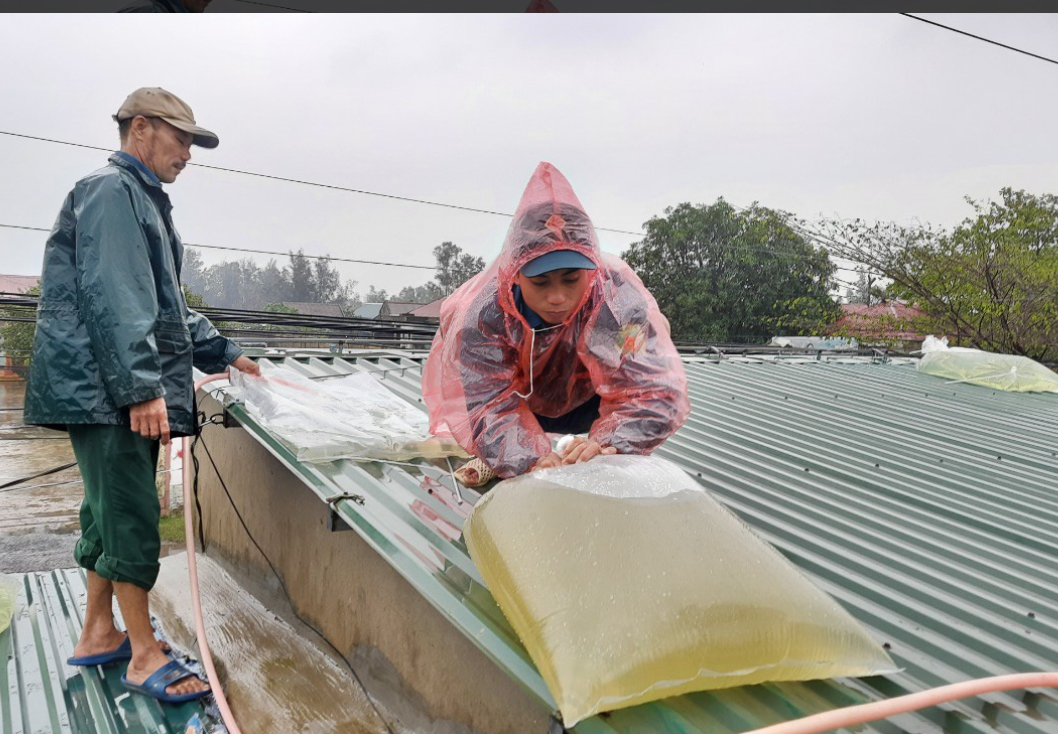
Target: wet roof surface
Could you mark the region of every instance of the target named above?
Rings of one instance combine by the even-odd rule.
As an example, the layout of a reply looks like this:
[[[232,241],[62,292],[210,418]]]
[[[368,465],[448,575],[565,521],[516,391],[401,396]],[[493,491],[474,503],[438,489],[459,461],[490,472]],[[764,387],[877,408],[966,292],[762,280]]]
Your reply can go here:
[[[687,695],[595,717],[577,725],[575,732],[737,732],[849,704],[895,696],[969,678],[1058,668],[1058,395],[1011,394],[942,380],[918,373],[911,361],[876,365],[865,359],[687,359],[692,414],[686,425],[657,452],[688,471],[862,622],[904,670],[896,675],[863,679],[763,685]],[[476,494],[465,490],[466,504],[456,502],[446,467],[424,465],[423,469],[347,462],[318,466],[301,464],[235,405],[232,410],[253,434],[324,498],[339,491],[362,494],[365,503],[338,502],[339,513],[459,629],[546,706],[552,706],[550,695],[483,584],[457,532]],[[1015,732],[1053,734],[1058,730],[1058,692],[1042,690],[993,694],[865,725],[862,732],[936,734]],[[288,357],[272,360],[315,377],[361,371],[376,373],[393,391],[419,406],[422,355],[395,354],[349,358]]]
[[[657,452],[685,469],[850,611],[905,669],[897,675],[864,679],[762,685],[680,696],[590,719],[575,727],[577,734],[737,732],[841,706],[895,696],[975,677],[1058,668],[1058,396],[1002,393],[922,375],[910,364],[871,364],[851,358],[833,361],[688,358],[692,413],[686,425]],[[338,513],[454,626],[547,707],[553,707],[548,691],[472,565],[460,536],[462,523],[478,493],[463,489],[461,504],[443,461],[414,467],[346,462],[306,465],[235,404],[228,409],[246,429],[323,500],[345,492],[363,497],[363,502],[337,501]],[[865,725],[864,734],[1058,733],[1058,691],[1002,692]],[[395,393],[419,406],[422,354],[377,352],[353,357],[277,356],[271,359],[315,378],[361,371],[376,373]],[[30,679],[14,677],[21,659],[56,658],[48,638],[34,633],[36,628],[21,619],[14,648],[9,632],[0,637],[0,662],[7,654],[7,678],[0,680],[0,715],[4,733],[52,729],[10,727]],[[48,674],[31,691],[38,700],[67,700],[60,673]],[[105,679],[86,688],[100,691]]]
[[[130,693],[120,681],[125,664],[100,667],[74,667],[66,664],[81,631],[86,593],[83,572],[79,569],[18,575],[22,587],[11,627],[0,634],[0,731],[4,734],[42,734],[47,732],[78,734],[184,734],[190,721],[197,716],[207,723],[204,706],[197,702],[166,706],[146,696]]]

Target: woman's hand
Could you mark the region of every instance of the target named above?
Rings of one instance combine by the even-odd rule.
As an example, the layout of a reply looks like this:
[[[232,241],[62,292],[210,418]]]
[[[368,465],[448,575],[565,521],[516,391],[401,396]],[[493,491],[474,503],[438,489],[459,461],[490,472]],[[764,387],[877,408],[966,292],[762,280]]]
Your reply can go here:
[[[599,455],[615,455],[617,452],[616,448],[603,446],[593,439],[585,439],[577,436],[565,449],[561,458],[562,463],[568,465],[578,463],[585,462]]]

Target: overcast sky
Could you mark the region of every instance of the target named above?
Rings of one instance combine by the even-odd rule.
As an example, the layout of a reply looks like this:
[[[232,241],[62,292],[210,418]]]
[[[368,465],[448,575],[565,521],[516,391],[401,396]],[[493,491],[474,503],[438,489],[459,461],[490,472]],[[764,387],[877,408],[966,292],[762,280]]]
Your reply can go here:
[[[567,175],[596,226],[638,231],[647,219],[680,202],[709,203],[721,196],[740,207],[754,201],[810,218],[822,215],[954,225],[971,212],[962,197],[995,198],[1002,186],[1055,194],[1057,177],[1058,66],[895,15],[776,15],[620,16],[563,14],[483,16],[228,15],[212,12],[197,16],[8,16],[0,26],[0,130],[99,146],[118,145],[112,115],[128,93],[139,86],[162,86],[189,102],[200,124],[218,133],[222,142],[216,150],[192,149],[194,162],[503,212],[511,212],[537,162],[547,159]],[[446,239],[489,261],[499,250],[508,219],[190,167],[168,188],[177,226],[186,242],[433,265],[432,248]],[[49,228],[67,192],[79,177],[105,164],[106,153],[0,135],[0,223]],[[1058,59],[1058,15],[928,15],[924,17]],[[39,274],[46,234],[0,229],[0,274]],[[430,272],[342,263],[342,276],[393,291],[428,280]],[[619,253],[637,238],[602,232],[603,249]],[[202,249],[207,264],[234,256]]]

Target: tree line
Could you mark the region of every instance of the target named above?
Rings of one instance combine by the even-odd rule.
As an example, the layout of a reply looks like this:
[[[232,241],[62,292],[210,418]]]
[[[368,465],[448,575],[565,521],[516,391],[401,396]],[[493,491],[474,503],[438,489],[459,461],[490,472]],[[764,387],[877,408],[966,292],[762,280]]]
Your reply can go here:
[[[181,278],[182,282],[205,303],[211,306],[255,310],[265,310],[283,303],[337,303],[349,314],[363,303],[377,303],[392,300],[425,304],[442,298],[485,267],[484,259],[463,252],[458,245],[447,240],[433,249],[436,265],[434,278],[419,286],[406,286],[393,295],[372,285],[362,296],[357,290],[357,280],[343,280],[337,268],[328,260],[306,256],[303,250],[289,252],[289,264],[281,265],[273,258],[262,267],[249,258],[206,266],[194,248],[185,248]]]
[[[831,255],[857,262],[856,282],[843,284],[846,301],[871,304],[884,299],[899,300],[918,307],[922,314],[893,328],[948,336],[957,344],[1030,357],[1045,362],[1058,362],[1058,196],[1003,189],[995,201],[967,200],[974,213],[952,229],[833,219],[809,222],[758,204],[739,210],[721,198],[710,204],[681,203],[644,223],[645,236],[621,254],[653,294],[671,324],[674,338],[681,341],[761,343],[776,335],[822,335],[834,333],[833,325],[842,312],[837,294],[842,292]],[[434,248],[435,276],[423,284],[406,286],[393,295],[372,286],[361,296],[352,280],[343,281],[333,264],[291,251],[289,265],[272,260],[262,267],[247,259],[206,266],[193,248],[185,250],[183,281],[209,306],[277,310],[281,302],[338,303],[350,311],[362,302],[396,300],[425,303],[444,297],[485,267],[485,261],[446,241]],[[25,323],[0,323],[0,337],[9,349],[28,346]]]
[[[918,308],[922,314],[888,326],[894,329],[949,336],[955,344],[1025,356],[1045,362],[1058,362],[1058,197],[1002,188],[998,200],[982,202],[966,198],[974,213],[951,230],[923,224],[904,226],[889,223],[869,224],[861,220],[824,219],[813,224],[756,204],[739,211],[721,198],[711,205],[679,204],[645,224],[646,236],[624,252],[624,259],[637,271],[672,324],[674,336],[684,340],[730,342],[762,342],[772,335],[818,335],[831,333],[841,309],[833,294],[840,291],[831,255],[858,263],[857,282],[845,286],[847,300],[869,305],[883,299],[899,300]]]

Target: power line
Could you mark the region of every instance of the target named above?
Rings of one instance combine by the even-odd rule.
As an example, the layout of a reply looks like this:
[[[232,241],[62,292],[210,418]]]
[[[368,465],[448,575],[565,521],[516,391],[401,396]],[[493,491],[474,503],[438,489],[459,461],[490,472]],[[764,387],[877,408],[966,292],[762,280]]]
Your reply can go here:
[[[209,169],[322,188],[385,198],[413,203],[418,203],[463,211],[512,218],[512,214],[490,210],[431,201],[340,186],[222,167],[203,164],[189,163],[189,165]],[[112,152],[112,149],[5,131],[0,131],[0,134],[15,137],[107,152]],[[595,227],[596,231],[603,231],[640,237],[646,237],[646,233],[602,227]],[[794,225],[793,229],[804,237],[823,243],[818,237],[811,237],[800,228]],[[184,244],[207,249],[225,249],[238,250],[238,248],[226,248],[218,246]],[[280,253],[258,250],[242,250],[248,252],[285,256],[288,253]],[[405,267],[436,269],[432,266],[397,265]],[[13,225],[0,225],[12,228],[45,230],[29,227],[17,227]],[[776,252],[766,248],[749,248],[754,251]],[[348,260],[366,264],[387,264],[367,261]],[[741,212],[745,210],[733,205],[734,210]],[[847,268],[838,268],[844,270],[852,270]]]
[[[248,171],[197,163],[189,163],[191,166],[267,179],[299,184],[321,188],[384,198],[412,203],[416,203],[469,212],[512,218],[513,214],[478,208],[445,203],[341,186]],[[113,152],[112,149],[5,131],[0,131],[2,135],[107,152]],[[602,227],[595,227],[596,230],[642,237],[645,233]]]
[[[368,260],[327,256],[303,255],[303,257],[312,259],[374,265],[400,267],[417,269],[436,270],[436,266],[431,266]],[[285,257],[293,253],[244,248],[240,248],[225,246],[207,245],[192,243],[183,243],[184,246],[197,248],[263,254]],[[4,228],[43,232],[50,232],[51,230],[43,228],[6,224],[0,224],[0,227]]]
[[[962,35],[1007,49],[1047,62],[1058,65],[1058,60],[1053,59],[1005,44],[980,36],[954,28],[908,13],[898,13],[899,15],[928,24]]]
[[[301,256],[310,259],[333,261],[428,270],[436,270],[437,266],[397,263],[328,256],[309,255],[302,252]],[[266,250],[213,245],[208,245],[186,242],[183,246],[201,249],[211,249],[270,255],[280,257],[288,257],[292,253]],[[741,249],[778,256],[797,257],[803,254],[792,250],[788,250],[780,248],[764,248],[742,247]],[[51,232],[46,228],[0,223],[0,228],[40,232]],[[834,264],[838,271],[856,272],[855,269]],[[800,233],[808,239],[813,239],[821,241],[806,234]],[[852,262],[856,262],[845,258],[835,258]]]
[[[203,164],[188,163],[202,168],[334,190],[464,211],[512,218],[512,214],[497,211],[431,201],[292,178]],[[113,152],[108,148],[0,130],[1,135],[106,152]],[[337,257],[304,255],[309,258],[347,262],[435,270],[436,266],[390,263]],[[188,246],[204,249],[214,249],[274,255],[283,257],[289,254],[271,251],[189,243],[183,243]],[[646,233],[595,226],[595,230],[641,237],[646,237]],[[805,238],[824,245],[826,241],[795,225],[791,228]],[[46,232],[51,230],[34,227],[0,224],[0,227]],[[774,248],[742,248],[752,251],[779,254]],[[853,272],[853,269],[838,266],[838,270]],[[793,251],[784,251],[793,256],[801,254]],[[735,210],[741,212],[746,210],[732,205]],[[835,258],[854,262],[846,258]]]

